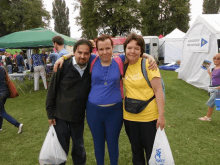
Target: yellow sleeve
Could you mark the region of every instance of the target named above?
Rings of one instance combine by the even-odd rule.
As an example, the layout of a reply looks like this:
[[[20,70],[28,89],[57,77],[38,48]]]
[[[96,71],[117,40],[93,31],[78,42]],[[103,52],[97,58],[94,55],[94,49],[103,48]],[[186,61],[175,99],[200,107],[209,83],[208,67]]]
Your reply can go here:
[[[150,81],[155,77],[162,77],[160,75],[159,68],[156,69],[158,70],[150,70],[148,69],[149,65],[148,58],[146,61],[146,69],[148,76],[148,77]]]

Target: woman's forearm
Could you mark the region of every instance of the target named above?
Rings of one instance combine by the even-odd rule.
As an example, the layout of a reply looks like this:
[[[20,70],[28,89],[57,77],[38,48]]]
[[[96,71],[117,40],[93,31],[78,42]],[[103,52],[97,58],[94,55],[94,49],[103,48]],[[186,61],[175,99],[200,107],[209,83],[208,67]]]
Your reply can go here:
[[[71,53],[64,55],[68,58],[67,59],[71,58],[74,54],[75,53]]]
[[[164,108],[165,104],[164,99],[164,95],[161,83],[161,79],[157,77],[158,78],[153,78],[153,80],[151,80],[151,84],[154,91],[155,97],[156,97],[156,101],[158,109],[159,117],[163,117],[164,115]]]
[[[165,105],[163,92],[161,87],[161,90],[156,90],[155,93],[156,101],[158,109],[159,117],[164,117],[164,107]]]

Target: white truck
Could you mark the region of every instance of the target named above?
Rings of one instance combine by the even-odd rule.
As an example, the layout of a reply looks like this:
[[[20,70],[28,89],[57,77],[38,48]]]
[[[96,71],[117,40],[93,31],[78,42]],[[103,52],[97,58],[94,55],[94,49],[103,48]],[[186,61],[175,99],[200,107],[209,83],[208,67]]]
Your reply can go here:
[[[157,36],[143,36],[145,43],[145,52],[148,54],[152,55],[157,62],[159,59],[158,55],[159,43],[159,37]]]

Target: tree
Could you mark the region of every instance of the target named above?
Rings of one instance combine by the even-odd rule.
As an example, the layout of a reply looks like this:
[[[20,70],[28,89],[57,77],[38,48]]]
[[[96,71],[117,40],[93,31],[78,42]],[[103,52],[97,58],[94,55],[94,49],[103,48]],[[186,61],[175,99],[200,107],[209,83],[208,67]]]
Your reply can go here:
[[[0,11],[1,9],[0,18],[0,36],[2,36],[13,32],[31,29],[34,28],[43,27],[47,27],[49,26],[50,16],[49,12],[44,9],[42,1],[36,0],[24,0],[26,1],[20,0],[1,0],[0,3]]]
[[[81,25],[82,35],[83,38],[92,39],[96,38],[98,34],[98,26],[99,28],[98,19],[99,17],[97,12],[95,11],[96,9],[94,3],[95,0],[85,0],[81,2],[80,7],[80,12],[79,14],[80,16],[76,18],[77,24],[80,25]],[[79,8],[79,4],[74,6]]]
[[[94,38],[99,34],[105,33],[106,34],[112,35],[114,37],[118,35],[120,36],[129,34],[132,28],[140,28],[140,16],[138,8],[138,4],[136,0],[82,0],[78,0],[80,3],[80,15],[77,19],[78,24],[81,25],[83,32],[84,37],[89,38]]]
[[[176,28],[177,28],[185,32],[189,29],[189,24],[188,26],[189,21],[190,5],[189,0],[141,0],[140,2],[140,6],[139,8],[141,13],[142,21],[141,23],[142,25],[141,29],[142,35],[154,35],[158,36],[161,34],[165,35],[169,33]]]
[[[66,6],[65,0],[53,0],[55,1],[51,4],[53,4],[52,17],[54,20],[54,22],[55,28],[54,28],[56,32],[69,36],[70,36],[69,18],[69,8],[67,7]]]
[[[203,3],[203,14],[219,14],[220,4],[220,0],[204,0]]]

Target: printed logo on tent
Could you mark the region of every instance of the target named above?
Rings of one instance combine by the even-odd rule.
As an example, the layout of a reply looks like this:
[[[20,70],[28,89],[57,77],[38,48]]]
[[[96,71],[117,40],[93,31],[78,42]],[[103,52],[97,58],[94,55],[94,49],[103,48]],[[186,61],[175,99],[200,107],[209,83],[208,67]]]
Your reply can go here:
[[[208,43],[208,41],[204,40],[206,39],[201,38],[201,47]]]
[[[155,156],[156,162],[161,163],[160,165],[164,165],[165,161],[165,159],[161,159],[161,148],[157,149],[156,150],[156,155]]]

